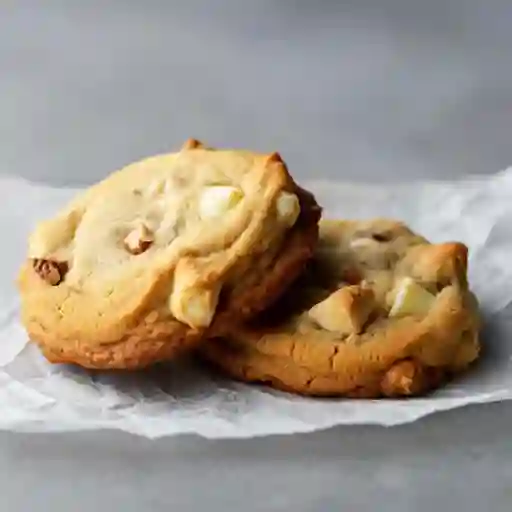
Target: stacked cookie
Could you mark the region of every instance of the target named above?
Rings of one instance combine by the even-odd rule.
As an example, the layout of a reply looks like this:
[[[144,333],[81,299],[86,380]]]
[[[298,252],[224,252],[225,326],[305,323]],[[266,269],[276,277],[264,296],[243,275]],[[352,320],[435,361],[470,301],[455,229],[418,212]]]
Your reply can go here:
[[[320,220],[321,209],[312,195],[294,181],[279,155],[209,148],[192,139],[178,152],[157,156],[129,165],[82,193],[53,218],[40,223],[29,238],[27,258],[17,276],[22,305],[22,321],[31,339],[51,363],[74,363],[90,369],[139,369],[192,352],[233,378],[309,395],[368,397],[422,395],[468,367],[480,355],[478,306],[467,282],[467,248],[461,243],[432,244],[397,221],[378,219],[367,221]]]

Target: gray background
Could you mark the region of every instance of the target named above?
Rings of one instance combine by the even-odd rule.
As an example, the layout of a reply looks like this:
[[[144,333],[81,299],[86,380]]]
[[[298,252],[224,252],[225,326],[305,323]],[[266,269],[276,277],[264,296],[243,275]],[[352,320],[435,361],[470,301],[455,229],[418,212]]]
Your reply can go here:
[[[281,151],[297,178],[324,177],[364,180],[393,180],[454,177],[470,173],[492,173],[512,163],[512,56],[512,2],[467,0],[239,1],[40,1],[2,0],[0,10],[0,171],[56,183],[87,183],[136,158],[177,147],[191,135],[213,144]],[[342,428],[310,435],[241,441],[209,441],[188,437],[153,442],[114,433],[40,436],[0,434],[0,505],[5,512],[118,510],[241,511],[401,511],[462,510],[510,511],[512,507],[512,407],[492,404],[439,415],[409,426],[397,428]]]

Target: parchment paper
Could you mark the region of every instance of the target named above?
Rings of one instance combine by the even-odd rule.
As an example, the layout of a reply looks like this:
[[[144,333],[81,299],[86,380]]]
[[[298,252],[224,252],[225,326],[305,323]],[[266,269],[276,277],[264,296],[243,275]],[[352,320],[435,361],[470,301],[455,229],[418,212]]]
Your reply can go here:
[[[303,185],[315,192],[326,217],[368,218],[374,216],[389,216],[402,219],[433,241],[460,240],[470,246],[470,281],[482,303],[486,325],[483,334],[485,350],[481,363],[471,372],[428,398],[380,401],[308,399],[232,382],[209,373],[205,369],[185,361],[145,373],[119,375],[106,373],[93,375],[81,369],[49,365],[27,338],[18,320],[18,303],[14,280],[19,265],[25,254],[26,237],[38,219],[54,214],[77,191],[33,184],[16,178],[0,178],[0,232],[2,236],[0,275],[0,428],[16,431],[35,432],[116,429],[152,438],[183,433],[195,433],[209,438],[244,437],[312,431],[340,424],[377,424],[389,426],[415,421],[429,414],[470,404],[512,399],[512,168],[491,177],[479,177],[452,183],[416,183],[397,185],[355,185],[327,182],[307,182]]]

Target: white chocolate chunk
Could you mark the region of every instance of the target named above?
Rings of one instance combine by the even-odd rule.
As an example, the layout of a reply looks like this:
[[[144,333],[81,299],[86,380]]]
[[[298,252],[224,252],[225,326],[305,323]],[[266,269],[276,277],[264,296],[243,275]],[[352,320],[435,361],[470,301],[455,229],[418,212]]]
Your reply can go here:
[[[429,292],[411,278],[407,277],[402,279],[396,288],[394,296],[394,301],[390,311],[389,316],[394,317],[399,316],[425,314],[430,310],[435,300],[435,296]]]
[[[364,288],[356,285],[344,287],[334,292],[327,298],[309,310],[308,315],[312,319],[323,328],[331,332],[336,332],[342,334],[347,334],[360,333],[364,325],[375,306],[374,296],[372,291],[368,288]]]
[[[200,329],[209,326],[215,314],[221,287],[221,283],[205,283],[203,276],[202,269],[193,259],[183,258],[177,264],[174,274],[173,288],[168,301],[168,306],[170,311],[175,318],[195,329]]]
[[[159,181],[154,181],[150,183],[146,191],[146,193],[147,197],[154,198],[158,197],[160,195],[166,191],[167,185],[166,181],[164,180],[157,180]]]
[[[175,212],[171,210],[165,213],[158,226],[156,231],[158,238],[160,244],[165,245],[169,244],[176,238],[177,234],[177,226],[179,219]]]
[[[171,312],[175,318],[193,328],[198,329],[208,327],[213,319],[215,313],[218,300],[219,290],[195,289],[182,290],[176,289],[171,295],[169,301],[169,307]]]
[[[370,247],[375,246],[379,243],[377,242],[371,238],[365,237],[361,238],[359,238],[355,239],[350,242],[350,246],[352,249],[356,249]]]
[[[282,192],[277,199],[276,207],[278,216],[280,220],[284,221],[287,225],[292,226],[294,225],[300,213],[300,205],[298,197],[294,194],[287,192]]]
[[[237,205],[243,199],[243,192],[238,188],[230,186],[207,186],[202,192],[200,196],[198,205],[200,218],[209,219],[221,216]]]

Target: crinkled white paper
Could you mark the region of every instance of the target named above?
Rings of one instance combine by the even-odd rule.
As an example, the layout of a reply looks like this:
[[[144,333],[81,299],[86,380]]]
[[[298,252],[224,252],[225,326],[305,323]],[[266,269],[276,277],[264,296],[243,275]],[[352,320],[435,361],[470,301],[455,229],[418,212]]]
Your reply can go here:
[[[470,247],[470,281],[481,301],[486,321],[484,332],[485,355],[474,371],[427,398],[383,401],[306,399],[266,389],[238,384],[211,374],[189,362],[136,374],[92,374],[80,369],[48,364],[33,345],[29,344],[18,319],[18,302],[14,281],[19,265],[24,257],[26,237],[38,219],[54,214],[76,191],[33,184],[16,178],[0,178],[0,231],[3,235],[0,274],[0,428],[27,432],[117,429],[152,438],[182,433],[195,433],[209,438],[239,437],[312,431],[340,424],[377,424],[389,426],[411,422],[431,413],[477,403],[512,399],[512,169],[496,175],[449,183],[420,183],[396,185],[352,185],[330,182],[312,182],[303,184],[315,192],[326,216],[356,218],[387,216],[403,219],[433,241],[461,240]]]

